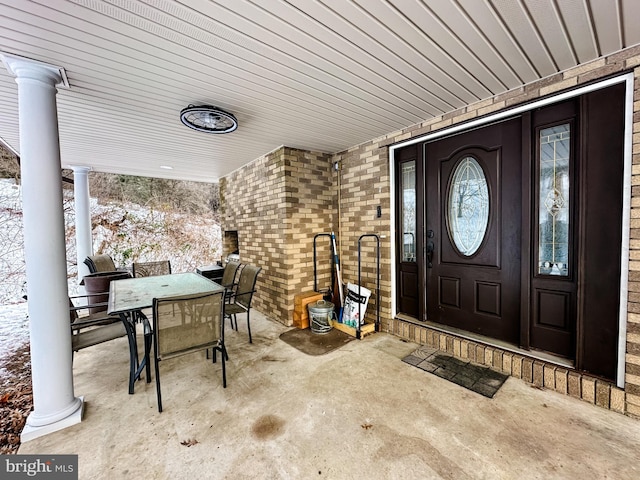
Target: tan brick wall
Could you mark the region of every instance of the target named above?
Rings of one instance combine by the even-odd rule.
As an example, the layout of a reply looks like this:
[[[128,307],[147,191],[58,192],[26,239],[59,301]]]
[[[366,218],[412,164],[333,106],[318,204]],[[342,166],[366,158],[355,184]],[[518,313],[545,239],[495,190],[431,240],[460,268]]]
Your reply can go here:
[[[380,239],[380,262],[381,318],[389,318],[391,314],[390,298],[387,292],[391,290],[390,249],[390,179],[388,171],[388,149],[369,144],[358,147],[333,157],[340,165],[340,225],[333,225],[339,233],[338,238],[341,256],[342,278],[344,283],[358,284],[358,242],[361,236],[367,234],[377,234]],[[377,281],[376,240],[370,236],[361,240],[361,285],[372,292],[366,316],[367,321],[374,322],[376,311],[376,289]],[[381,207],[381,218],[377,217],[377,206]]]
[[[222,257],[225,258],[230,254],[235,254],[238,250],[238,241],[237,232],[228,230],[226,230],[223,235],[222,238],[223,243],[222,248]]]
[[[530,364],[520,356],[512,356],[512,371],[515,375],[548,387],[553,383],[553,387],[601,406],[640,418],[640,46],[636,46],[524,86],[373,140],[335,155],[334,159],[342,162],[341,191],[341,211],[342,253],[345,278],[354,281],[357,274],[357,237],[364,233],[375,232],[385,236],[382,241],[382,285],[381,294],[382,330],[404,337],[410,332],[420,331],[426,337],[413,340],[431,345],[430,339],[441,334],[424,332],[419,326],[405,327],[405,322],[392,320],[391,311],[391,293],[390,223],[389,210],[390,200],[388,150],[389,145],[525,103],[612,75],[632,71],[635,75],[633,141],[632,209],[631,214],[629,288],[625,391],[604,382],[579,375],[580,396],[573,391],[576,381],[569,371],[565,379],[564,371],[540,362]],[[485,363],[487,357],[479,358],[477,348],[474,352],[461,350],[461,355]],[[381,205],[383,214],[379,220],[374,217],[376,205]],[[494,348],[488,353],[491,359],[491,366],[496,367]],[[509,357],[507,352],[500,351],[503,365]],[[435,343],[440,348],[447,351],[449,346]],[[362,283],[369,287],[371,282],[367,280]],[[368,317],[374,312],[373,308],[368,310]]]
[[[313,289],[313,236],[329,227],[332,221],[334,192],[332,188],[330,155],[309,152],[283,147],[258,159],[220,180],[220,190],[222,210],[221,221],[223,231],[237,231],[240,262],[258,265],[263,269],[259,277],[253,307],[286,325],[291,325],[294,294]]]
[[[344,281],[357,282],[357,240],[362,234],[377,233],[381,239],[381,330],[424,344],[433,346],[504,371],[544,388],[549,388],[631,416],[640,416],[640,46],[628,49],[431,119],[351,148],[332,157],[285,148],[264,156],[222,180],[223,230],[238,230],[241,259],[266,268],[260,280],[257,308],[287,324],[291,324],[291,305],[294,294],[312,287],[313,281],[312,246],[315,233],[338,230]],[[631,231],[625,389],[621,390],[609,383],[521,355],[444,334],[410,322],[392,319],[391,303],[390,173],[388,159],[389,145],[518,105],[608,76],[632,70],[635,75]],[[362,285],[374,291],[367,317],[371,322],[375,314],[375,254],[372,241],[363,242]],[[331,171],[331,162],[340,162],[340,174]],[[381,206],[382,218],[376,218],[376,206]]]
[[[404,339],[448,352],[462,359],[485,365],[497,371],[523,380],[535,386],[573,397],[616,412],[634,414],[625,409],[625,391],[606,381],[573,371],[563,367],[537,359],[491,346],[438,331],[423,325],[418,325],[397,319],[386,323],[387,331]]]

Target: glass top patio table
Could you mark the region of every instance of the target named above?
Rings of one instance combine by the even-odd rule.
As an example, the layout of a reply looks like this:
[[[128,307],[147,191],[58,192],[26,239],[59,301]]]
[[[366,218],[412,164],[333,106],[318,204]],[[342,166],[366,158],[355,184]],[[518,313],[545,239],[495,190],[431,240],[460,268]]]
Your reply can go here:
[[[224,295],[224,287],[196,273],[183,273],[157,276],[130,278],[110,281],[108,308],[108,314],[119,314],[124,324],[129,343],[130,355],[129,394],[133,394],[135,380],[140,378],[141,371],[146,368],[147,383],[150,382],[150,370],[149,353],[152,333],[147,316],[135,314],[145,309],[152,308],[154,298],[168,297],[191,294],[198,294],[219,293]],[[143,360],[139,362],[135,326],[136,319],[141,319],[144,325],[145,349]]]
[[[154,298],[202,293],[202,294],[224,292],[224,287],[196,273],[182,273],[166,275],[122,279],[111,282],[108,305],[108,314],[116,314],[140,310],[152,307]]]

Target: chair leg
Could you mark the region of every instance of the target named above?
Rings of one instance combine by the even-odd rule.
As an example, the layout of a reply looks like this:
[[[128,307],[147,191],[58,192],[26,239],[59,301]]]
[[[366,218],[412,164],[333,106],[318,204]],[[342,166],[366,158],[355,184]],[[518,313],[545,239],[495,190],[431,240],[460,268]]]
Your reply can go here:
[[[160,384],[159,365],[159,361],[157,353],[157,343],[158,342],[154,341],[154,360],[155,370],[156,390],[157,392],[158,410],[160,414],[162,411],[161,387]]]
[[[226,367],[225,363],[226,349],[223,342],[221,346],[222,369],[223,383],[223,388],[226,388]]]
[[[147,319],[144,315],[140,314],[142,318],[141,322],[143,326],[144,350],[144,356],[143,360],[145,367],[146,379],[146,383],[151,383],[151,372],[150,355],[153,338],[152,330],[150,325]]]
[[[212,363],[216,363],[218,361],[217,360],[216,347],[212,348]],[[228,353],[225,346],[223,346],[221,351],[227,362],[229,359]],[[209,356],[209,352],[207,348],[206,353],[206,357],[208,360]]]
[[[229,319],[231,328],[234,330],[237,330],[237,325],[235,328],[234,325],[234,319],[235,315],[229,314],[228,314],[224,316],[223,323],[227,320],[225,319]]]
[[[152,334],[149,332],[144,334],[145,350],[145,358],[144,358],[146,369],[146,383],[151,383],[151,374],[150,355],[152,339]]]
[[[129,385],[129,389],[128,393],[133,395],[134,391],[134,386],[136,373],[138,365],[137,351],[137,347],[135,337],[135,330],[132,329],[134,328],[129,322],[127,318],[121,319],[123,320],[128,339],[129,344],[130,356],[130,364]]]
[[[252,343],[252,339],[250,325],[250,317],[249,319],[250,314],[250,310],[247,310],[247,323],[249,339],[249,343]]]

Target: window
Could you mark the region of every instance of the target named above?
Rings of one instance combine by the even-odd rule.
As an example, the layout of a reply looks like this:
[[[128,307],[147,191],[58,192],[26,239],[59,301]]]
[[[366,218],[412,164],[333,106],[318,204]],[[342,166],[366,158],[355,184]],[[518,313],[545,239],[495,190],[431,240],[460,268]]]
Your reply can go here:
[[[547,275],[568,276],[569,255],[570,207],[569,201],[570,197],[570,126],[568,123],[540,130],[539,143],[540,154],[538,175],[539,189],[539,209],[538,273]]]
[[[415,161],[404,162],[401,166],[401,187],[402,195],[401,204],[402,226],[402,262],[416,262],[416,166]]]
[[[453,243],[461,254],[465,256],[472,256],[480,247],[485,236],[489,223],[489,200],[487,180],[482,167],[475,158],[469,156],[464,158],[458,163],[453,172],[449,192],[447,210],[449,233]]]

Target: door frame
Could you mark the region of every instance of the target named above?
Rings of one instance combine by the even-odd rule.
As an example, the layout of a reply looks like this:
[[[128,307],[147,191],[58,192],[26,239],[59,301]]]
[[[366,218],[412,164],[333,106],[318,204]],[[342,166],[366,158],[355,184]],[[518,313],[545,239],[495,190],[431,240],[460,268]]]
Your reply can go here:
[[[403,141],[389,146],[390,202],[390,238],[395,240],[396,232],[395,200],[396,196],[395,155],[396,150],[416,143],[434,140],[455,133],[461,132],[531,111],[540,107],[556,103],[616,84],[625,83],[625,104],[623,140],[624,144],[622,235],[619,316],[619,329],[616,384],[620,389],[624,387],[625,368],[627,309],[629,262],[631,195],[632,137],[633,127],[633,102],[634,76],[632,72],[592,83],[559,94],[553,95],[510,109],[506,109],[484,117],[454,125],[437,131]],[[396,296],[397,284],[396,274],[397,264],[395,242],[391,240],[391,288],[390,297],[392,317],[395,318],[397,314]],[[535,357],[535,351],[526,353]]]

